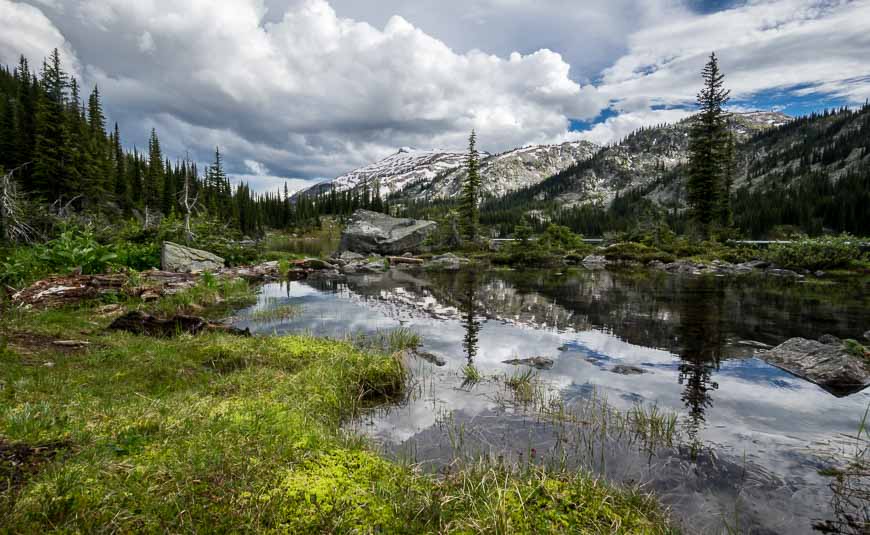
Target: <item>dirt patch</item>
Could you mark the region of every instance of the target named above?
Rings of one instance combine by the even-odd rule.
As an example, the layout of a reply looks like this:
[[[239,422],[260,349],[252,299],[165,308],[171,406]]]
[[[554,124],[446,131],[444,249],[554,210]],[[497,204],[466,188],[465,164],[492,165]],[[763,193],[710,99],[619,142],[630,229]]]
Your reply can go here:
[[[71,339],[63,339],[35,333],[27,332],[15,332],[8,335],[8,344],[10,349],[22,356],[26,356],[49,352],[65,354],[73,354],[85,351],[92,346],[87,340]]]
[[[72,444],[66,441],[49,442],[35,445],[23,443],[11,443],[0,436],[0,493],[9,490],[14,492],[22,486],[49,463],[59,456],[69,451]]]

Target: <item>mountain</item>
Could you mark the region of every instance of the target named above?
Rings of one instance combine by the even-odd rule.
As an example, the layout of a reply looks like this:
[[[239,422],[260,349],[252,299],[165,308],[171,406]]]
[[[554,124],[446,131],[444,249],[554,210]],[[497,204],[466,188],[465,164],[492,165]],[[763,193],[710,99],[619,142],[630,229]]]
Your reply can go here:
[[[343,192],[367,186],[373,188],[378,185],[381,195],[422,200],[429,199],[448,199],[458,195],[466,174],[464,169],[466,152],[403,148],[379,162],[352,171],[329,182],[316,185],[296,195],[312,196],[331,191]],[[499,196],[534,185],[578,162],[587,159],[599,150],[598,146],[585,140],[554,145],[534,145],[516,149],[496,155],[481,152],[481,182],[484,196]]]
[[[642,187],[662,178],[687,161],[691,118],[676,123],[643,128],[631,134],[619,143],[603,148],[591,157],[542,182],[523,193],[537,200],[554,200],[568,207],[580,204],[608,204],[622,191]],[[729,126],[740,144],[747,142],[753,135],[788,124],[791,118],[784,114],[776,112],[751,112],[732,114]]]
[[[870,104],[858,109],[843,109],[814,114],[794,119],[777,112],[733,113],[729,124],[737,139],[736,168],[731,192],[736,227],[753,236],[765,236],[777,226],[788,225],[813,234],[829,231],[870,234],[870,126]],[[674,124],[645,128],[635,132],[618,144],[603,148],[591,157],[535,185],[487,202],[482,209],[481,220],[498,228],[508,234],[526,213],[539,220],[556,220],[586,234],[596,235],[607,230],[636,228],[639,221],[657,217],[677,228],[686,226],[686,164],[688,160],[689,119]]]

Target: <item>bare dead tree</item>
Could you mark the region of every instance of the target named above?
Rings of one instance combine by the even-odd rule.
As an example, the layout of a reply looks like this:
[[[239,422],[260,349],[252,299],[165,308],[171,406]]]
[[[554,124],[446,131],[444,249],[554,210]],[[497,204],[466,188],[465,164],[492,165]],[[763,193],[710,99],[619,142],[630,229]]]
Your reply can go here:
[[[25,221],[24,210],[24,196],[20,191],[13,174],[31,163],[28,162],[0,176],[0,227],[2,227],[4,238],[11,242],[29,242],[35,230]]]
[[[191,229],[191,218],[192,212],[198,207],[199,190],[191,200],[190,183],[190,173],[185,171],[184,186],[182,192],[180,192],[182,206],[185,208],[185,236],[187,243],[191,242],[195,236]]]

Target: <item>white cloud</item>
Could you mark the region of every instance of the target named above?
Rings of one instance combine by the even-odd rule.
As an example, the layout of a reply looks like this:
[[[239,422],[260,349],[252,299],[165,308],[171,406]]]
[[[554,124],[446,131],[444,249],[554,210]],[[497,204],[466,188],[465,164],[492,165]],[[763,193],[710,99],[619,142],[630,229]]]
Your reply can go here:
[[[0,63],[8,65],[17,65],[20,56],[24,55],[30,62],[32,70],[38,70],[43,59],[55,48],[59,50],[62,60],[73,74],[78,72],[78,60],[62,34],[40,9],[26,4],[14,3],[7,0],[0,0],[0,25],[4,29],[0,33]]]
[[[149,31],[144,31],[140,36],[138,42],[139,50],[144,53],[154,52],[155,46],[153,38]]]
[[[683,104],[692,102],[700,80],[699,72],[711,51],[716,51],[726,77],[726,83],[735,97],[746,97],[763,90],[808,85],[810,92],[824,92],[858,103],[870,96],[870,25],[870,4],[867,0],[845,1],[813,0],[754,0],[740,7],[706,15],[686,15],[667,24],[645,29],[632,35],[628,52],[603,72],[601,92],[618,101],[636,97],[648,98],[651,104]]]

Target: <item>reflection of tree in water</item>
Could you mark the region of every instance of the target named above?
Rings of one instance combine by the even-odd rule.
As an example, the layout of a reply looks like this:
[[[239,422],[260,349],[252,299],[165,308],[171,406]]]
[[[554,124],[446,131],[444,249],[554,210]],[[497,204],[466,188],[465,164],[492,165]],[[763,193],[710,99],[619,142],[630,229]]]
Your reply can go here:
[[[718,383],[712,380],[713,371],[718,371],[724,342],[723,326],[724,292],[715,281],[699,279],[687,282],[685,292],[679,299],[680,319],[678,334],[681,349],[680,356],[682,361],[679,367],[679,383],[685,387],[681,398],[689,412],[688,433],[693,445],[697,445],[698,441],[697,436],[705,421],[705,411],[713,405],[711,392],[718,389]]]
[[[463,316],[463,322],[466,332],[463,341],[463,345],[469,365],[472,365],[476,356],[479,343],[479,333],[481,325],[477,317],[477,295],[479,282],[477,273],[473,270],[466,270],[461,274],[460,285],[462,298],[461,299],[461,309]]]

